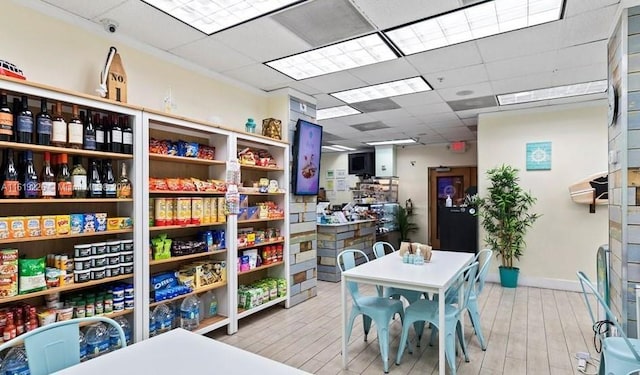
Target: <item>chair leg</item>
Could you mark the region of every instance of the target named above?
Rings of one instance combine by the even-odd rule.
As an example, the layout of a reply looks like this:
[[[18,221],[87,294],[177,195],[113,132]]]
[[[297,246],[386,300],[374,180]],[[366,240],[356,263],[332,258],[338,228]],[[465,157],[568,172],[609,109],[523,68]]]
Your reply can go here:
[[[389,354],[389,332],[388,327],[384,326],[378,325],[377,334],[378,332],[378,338],[380,349],[381,357],[383,361],[383,368],[385,373],[389,372],[388,366]]]
[[[483,351],[486,351],[487,345],[484,337],[482,331],[480,321],[480,316],[477,304],[477,300],[473,299],[469,299],[467,309],[468,307],[469,316]]]
[[[413,324],[417,339],[417,343],[416,346],[420,348],[420,343],[422,336],[424,332],[425,325],[425,321],[417,321],[413,323]]]
[[[456,326],[456,331],[457,335],[465,360],[465,362],[469,362],[469,358],[467,349],[465,339],[463,335],[461,322],[459,320]]]
[[[455,336],[454,332],[449,331],[448,333],[446,329],[440,334],[445,334],[445,354],[446,360],[449,366],[451,375],[456,375],[456,365],[455,360],[456,362],[455,343]]]
[[[411,324],[411,322],[405,320],[403,323],[402,327],[402,331],[401,338],[400,338],[398,350],[396,358],[396,365],[399,365],[404,352],[405,348],[408,347],[408,337],[409,327]]]
[[[432,323],[431,327],[432,331],[431,332],[429,344],[431,346],[433,346],[436,339],[436,333],[438,332],[438,328],[434,325]]]
[[[372,321],[371,317],[368,316],[364,314],[362,315],[363,321],[364,335],[364,339],[365,343],[367,340],[367,336],[370,330],[371,325]]]
[[[347,341],[348,342],[350,338],[355,320],[358,314],[355,310],[356,309],[352,309],[346,329]]]

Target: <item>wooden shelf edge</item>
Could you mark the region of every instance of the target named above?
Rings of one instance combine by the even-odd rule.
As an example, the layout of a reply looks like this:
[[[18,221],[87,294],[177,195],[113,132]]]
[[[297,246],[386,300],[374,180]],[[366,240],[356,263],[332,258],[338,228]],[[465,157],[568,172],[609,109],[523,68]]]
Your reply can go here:
[[[31,150],[37,152],[49,152],[58,154],[65,153],[71,155],[89,156],[104,159],[122,160],[133,159],[133,154],[125,154],[109,152],[87,150],[81,149],[76,149],[52,146],[47,146],[14,142],[0,141],[0,148],[10,148],[16,150]]]
[[[191,164],[214,165],[226,165],[226,161],[216,160],[203,159],[180,156],[169,155],[149,153],[149,158],[150,160],[170,162],[184,163]]]
[[[271,196],[284,195],[287,193],[285,192],[268,193],[250,192],[239,192],[240,195],[257,196]]]
[[[148,307],[154,307],[163,303],[170,303],[179,300],[183,299],[189,296],[199,294],[211,290],[217,289],[227,285],[226,280],[225,282],[215,283],[182,295],[180,295],[171,299],[154,302],[150,303]]]
[[[257,267],[248,271],[240,272],[238,272],[238,276],[239,276],[256,272],[266,269],[282,265],[286,262],[283,261],[279,261],[281,262],[272,263],[267,265],[262,265],[259,267]]]
[[[212,331],[229,324],[229,318],[221,315],[217,315],[212,317],[202,320],[197,329],[192,332],[200,334],[205,334]]]
[[[129,198],[124,199],[120,198],[79,198],[75,199],[59,198],[52,199],[1,199],[0,204],[18,204],[22,203],[35,204],[67,203],[126,203],[133,202],[133,199]]]
[[[263,171],[284,172],[284,169],[279,167],[274,168],[268,167],[259,166],[251,165],[246,165],[240,164],[241,169],[245,169],[261,171]]]
[[[22,238],[12,239],[6,239],[0,240],[0,245],[18,243],[25,242],[44,241],[65,239],[85,237],[105,236],[110,235],[120,234],[127,233],[132,233],[134,229],[127,229],[123,230],[117,230],[88,233],[75,234],[55,236],[26,237]]]
[[[280,303],[286,301],[287,297],[288,296],[284,296],[276,299],[263,304],[249,310],[246,310],[242,308],[238,308],[238,319],[240,319],[248,316]]]
[[[284,220],[284,216],[283,218],[279,218],[263,219],[244,220],[238,220],[238,224],[251,223],[265,222],[274,221],[279,221]]]
[[[150,266],[154,266],[156,265],[169,263],[178,262],[184,260],[192,259],[197,258],[223,253],[227,251],[227,249],[221,249],[219,250],[196,253],[183,256],[172,257],[167,259],[157,260],[150,260]]]
[[[149,194],[154,194],[177,195],[207,195],[218,196],[222,197],[225,196],[225,192],[217,192],[195,191],[181,191],[159,190],[151,190],[150,189]]]
[[[194,228],[206,227],[213,226],[225,225],[227,224],[226,220],[225,222],[221,222],[202,224],[195,224],[181,225],[159,226],[153,226],[149,228],[150,231],[171,230],[181,229]]]
[[[237,250],[241,250],[250,249],[258,247],[266,246],[276,244],[284,243],[284,239],[282,240],[272,241],[259,243],[253,244],[255,245],[247,246],[237,247]]]

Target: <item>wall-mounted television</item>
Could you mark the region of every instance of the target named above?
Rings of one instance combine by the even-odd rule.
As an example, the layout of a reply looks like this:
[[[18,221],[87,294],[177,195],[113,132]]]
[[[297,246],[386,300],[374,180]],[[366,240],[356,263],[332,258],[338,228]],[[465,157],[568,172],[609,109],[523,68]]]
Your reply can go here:
[[[365,153],[353,153],[349,154],[348,163],[348,173],[353,175],[362,176],[368,175],[369,176],[375,176],[375,152],[367,152]]]
[[[293,163],[292,178],[293,192],[296,195],[317,195],[319,190],[320,157],[322,142],[322,126],[300,119],[298,119],[294,140],[293,149]]]

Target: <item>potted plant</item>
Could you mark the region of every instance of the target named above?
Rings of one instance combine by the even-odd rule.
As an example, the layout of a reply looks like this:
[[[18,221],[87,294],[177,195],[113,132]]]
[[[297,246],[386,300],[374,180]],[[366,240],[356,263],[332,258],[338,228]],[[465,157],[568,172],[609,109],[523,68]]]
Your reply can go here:
[[[405,208],[399,205],[398,210],[396,215],[396,219],[398,227],[400,234],[400,242],[410,242],[409,238],[409,234],[418,230],[418,225],[411,221],[413,214],[409,214]]]
[[[518,174],[519,170],[509,165],[503,165],[486,171],[490,183],[486,197],[478,198],[473,202],[477,205],[481,224],[486,233],[484,241],[488,247],[492,248],[501,259],[502,264],[499,268],[501,283],[503,287],[516,287],[520,268],[514,267],[514,259],[519,260],[526,246],[525,237],[527,231],[540,216],[539,214],[530,212],[537,199],[529,192],[525,191],[518,183],[519,179]]]

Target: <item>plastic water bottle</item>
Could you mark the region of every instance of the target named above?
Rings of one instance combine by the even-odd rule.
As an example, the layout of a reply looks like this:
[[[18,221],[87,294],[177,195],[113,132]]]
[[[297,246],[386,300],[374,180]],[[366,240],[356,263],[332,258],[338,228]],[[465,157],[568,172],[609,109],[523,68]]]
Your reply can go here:
[[[81,329],[80,331],[79,329],[79,335],[80,355],[80,361],[82,362],[86,360],[87,354],[87,345],[85,336]]]
[[[30,373],[26,352],[23,346],[18,346],[10,349],[1,364],[0,374],[5,375],[29,375]]]
[[[155,316],[153,313],[153,311],[150,311],[149,318],[149,337],[153,337],[157,334],[156,331],[157,328]]]
[[[208,305],[209,309],[208,310],[208,316],[206,317],[212,317],[217,315],[217,310],[218,302],[216,297],[214,293],[212,293],[212,297]]]
[[[218,303],[214,291],[209,291],[202,295],[201,299],[200,318],[203,319],[209,318],[213,316],[217,315],[217,305]]]
[[[184,329],[192,331],[198,327],[199,323],[199,317],[200,303],[199,299],[195,296],[187,296],[182,302],[180,309],[180,327]]]
[[[171,331],[172,327],[174,315],[171,309],[164,303],[159,305],[154,309],[153,313],[156,324],[156,335],[166,332]]]
[[[108,352],[110,347],[110,340],[108,331],[106,327],[103,323],[96,323],[89,326],[86,331],[85,336],[87,347],[87,359],[91,359],[99,356]]]
[[[113,351],[122,347],[122,344],[120,340],[120,336],[117,328],[113,326],[109,326],[108,333],[109,331],[110,350]],[[124,316],[120,316],[113,319],[120,325],[123,330],[125,334],[125,338],[127,345],[131,345],[131,329],[128,321]]]

